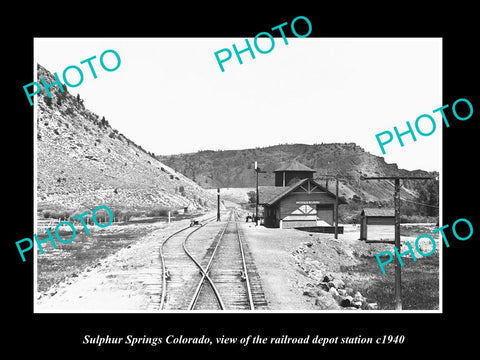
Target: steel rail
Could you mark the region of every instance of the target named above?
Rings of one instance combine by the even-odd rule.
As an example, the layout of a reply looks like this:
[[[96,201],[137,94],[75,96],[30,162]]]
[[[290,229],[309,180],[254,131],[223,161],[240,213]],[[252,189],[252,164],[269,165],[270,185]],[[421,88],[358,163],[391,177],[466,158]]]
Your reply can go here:
[[[187,254],[195,263],[199,268],[202,273],[202,278],[199,282],[196,289],[188,308],[188,310],[193,310],[196,305],[201,289],[206,278],[213,290],[219,304],[221,310],[224,310],[225,308],[223,301],[214,283],[208,275],[208,274],[191,254],[189,253],[184,244],[184,249]]]
[[[241,239],[237,221],[235,221],[237,237],[239,242],[240,252],[241,252],[243,268],[244,272],[248,296],[250,308],[250,310],[254,310],[254,304],[249,280],[247,267],[246,264],[244,251]],[[235,211],[235,216],[237,216],[236,212]]]
[[[216,287],[211,279],[208,275],[208,273],[212,264],[213,260],[218,248],[221,241],[224,235],[230,221],[230,217],[223,229],[221,234],[207,265],[204,270],[201,265],[193,258],[186,249],[184,241],[184,249],[185,251],[197,265],[200,269],[202,273],[202,278],[199,282],[188,308],[188,310],[193,310],[199,297],[200,291],[204,283],[205,279],[207,279],[212,287],[212,288],[219,303],[221,310],[226,309],[220,295]]]
[[[161,244],[160,247],[160,258],[162,265],[162,292],[160,306],[160,310],[162,310],[164,306],[166,294],[166,268],[164,256],[163,251],[163,247],[167,241],[176,235],[186,230],[191,228],[191,226],[188,226],[177,231],[168,236]],[[213,218],[206,220],[205,224],[203,224],[198,228],[191,232],[189,235],[198,230],[209,222],[216,218],[214,216]]]

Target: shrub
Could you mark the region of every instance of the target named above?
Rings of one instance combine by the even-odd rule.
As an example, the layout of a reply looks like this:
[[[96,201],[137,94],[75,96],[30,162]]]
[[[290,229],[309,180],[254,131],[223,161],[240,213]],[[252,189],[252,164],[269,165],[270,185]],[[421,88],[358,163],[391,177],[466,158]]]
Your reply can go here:
[[[168,216],[168,212],[170,211],[170,208],[164,207],[158,207],[160,208],[153,209],[147,212],[146,215],[150,217],[161,216]]]
[[[400,218],[400,222],[403,223],[434,223],[438,222],[438,217],[434,216],[413,215],[405,215],[401,214]]]
[[[66,210],[43,210],[42,214],[44,218],[60,219],[60,221],[65,221],[69,219],[71,217],[72,211]]]
[[[82,222],[81,218],[82,220],[83,217],[83,221],[88,225],[92,225],[94,224],[92,216],[90,213],[90,212],[88,209],[78,209],[80,210],[72,211],[70,215],[68,221],[75,223],[81,224]],[[73,218],[81,214],[85,213],[86,212],[90,214],[88,214],[79,218],[75,220],[73,220]]]
[[[354,194],[352,198],[353,201],[356,202],[361,202],[361,198],[356,194]]]
[[[51,107],[52,103],[52,99],[46,95],[44,96],[44,100],[47,106],[50,107]]]
[[[121,222],[119,221],[127,222],[130,218],[133,215],[127,210],[113,209],[112,211],[114,219],[113,221],[116,222]]]
[[[106,223],[110,221],[110,215],[107,210],[103,209],[99,209],[95,214],[95,219],[100,223]]]
[[[129,210],[122,209],[113,209],[112,211],[114,219],[113,221],[116,222],[128,222],[132,216],[137,216],[141,215],[141,212]],[[108,222],[108,216],[107,214],[106,219]],[[96,216],[98,220],[98,218],[97,213]]]
[[[114,221],[119,221],[118,219],[120,215],[121,211],[122,210],[117,209],[113,209],[112,212],[114,217]],[[115,193],[116,188],[114,191]]]
[[[67,210],[63,210],[65,211],[59,211],[58,213],[58,217],[61,221],[65,221],[69,219],[70,215],[71,212]]]
[[[119,216],[119,220],[123,221],[124,222],[128,222],[130,219],[134,214],[133,212],[126,210],[121,210]]]

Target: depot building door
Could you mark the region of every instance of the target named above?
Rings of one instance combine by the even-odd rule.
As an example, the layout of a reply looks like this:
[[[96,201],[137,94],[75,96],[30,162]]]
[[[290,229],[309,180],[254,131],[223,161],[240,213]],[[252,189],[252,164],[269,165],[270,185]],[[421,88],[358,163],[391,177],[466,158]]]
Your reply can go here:
[[[322,220],[329,224],[333,226],[334,212],[334,204],[317,204],[316,206],[317,214],[317,218],[318,220]]]

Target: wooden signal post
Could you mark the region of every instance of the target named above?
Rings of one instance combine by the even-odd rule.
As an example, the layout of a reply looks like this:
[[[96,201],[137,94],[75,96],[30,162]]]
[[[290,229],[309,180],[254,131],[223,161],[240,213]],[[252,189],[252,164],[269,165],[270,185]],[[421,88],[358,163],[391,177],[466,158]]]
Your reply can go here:
[[[395,215],[394,232],[395,246],[399,252],[401,247],[400,238],[400,179],[409,180],[428,180],[435,179],[432,177],[420,177],[398,176],[386,176],[384,177],[361,177],[361,180],[394,180],[394,205]],[[395,310],[402,310],[401,287],[401,266],[398,258],[396,255],[395,268]]]

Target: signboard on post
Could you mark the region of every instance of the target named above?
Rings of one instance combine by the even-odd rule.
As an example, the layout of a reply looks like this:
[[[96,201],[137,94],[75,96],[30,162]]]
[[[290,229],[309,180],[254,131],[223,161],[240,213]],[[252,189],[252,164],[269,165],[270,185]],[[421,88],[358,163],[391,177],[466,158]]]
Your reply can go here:
[[[307,205],[316,204],[320,204],[321,202],[317,200],[299,200],[295,202],[297,203],[295,204],[300,205]]]

